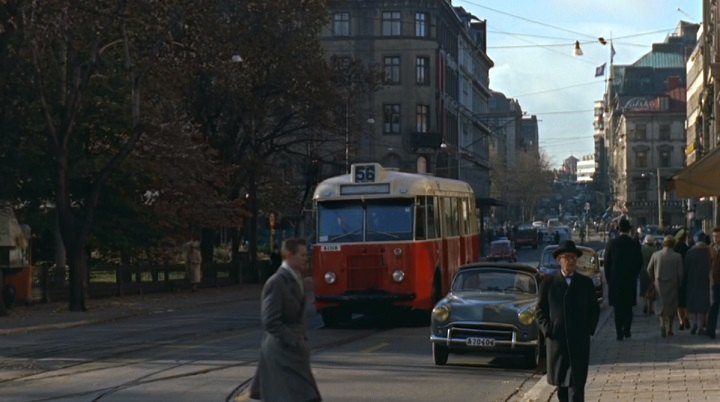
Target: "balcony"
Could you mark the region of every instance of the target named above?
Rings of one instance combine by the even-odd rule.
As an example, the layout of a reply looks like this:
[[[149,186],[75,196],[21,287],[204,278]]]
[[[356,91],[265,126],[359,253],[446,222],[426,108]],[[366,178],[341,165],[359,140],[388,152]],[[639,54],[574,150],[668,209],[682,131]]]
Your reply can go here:
[[[435,150],[440,149],[442,142],[442,135],[438,132],[415,132],[411,134],[411,144],[413,148],[416,152],[422,150]]]

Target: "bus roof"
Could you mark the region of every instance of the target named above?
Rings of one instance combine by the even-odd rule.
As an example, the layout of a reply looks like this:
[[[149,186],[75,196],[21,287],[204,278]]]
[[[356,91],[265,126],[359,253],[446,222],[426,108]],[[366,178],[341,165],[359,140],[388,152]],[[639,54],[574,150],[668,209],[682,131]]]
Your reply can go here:
[[[330,178],[319,183],[313,195],[313,200],[334,200],[368,198],[411,197],[422,195],[465,195],[469,194],[474,197],[472,188],[469,184],[463,181],[433,176],[424,174],[402,172],[386,169],[376,163],[352,164],[351,173]],[[368,171],[373,173],[365,175]],[[372,177],[368,180],[365,176]]]

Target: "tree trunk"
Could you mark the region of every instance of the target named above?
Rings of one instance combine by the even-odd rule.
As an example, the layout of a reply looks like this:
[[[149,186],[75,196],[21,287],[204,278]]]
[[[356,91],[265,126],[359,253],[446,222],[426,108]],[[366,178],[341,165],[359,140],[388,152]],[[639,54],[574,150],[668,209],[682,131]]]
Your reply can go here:
[[[79,246],[69,248],[70,252],[68,257],[70,262],[69,271],[69,311],[87,311],[86,303],[87,289],[87,264],[83,248]]]
[[[231,232],[231,263],[230,276],[232,283],[236,284],[240,284],[240,269],[241,269],[239,248],[240,244],[240,231],[236,228],[232,228],[230,232]]]
[[[250,213],[248,229],[249,245],[249,261],[250,267],[249,269],[254,277],[258,272],[257,239],[257,218],[259,207],[258,208],[257,191],[257,178],[255,172],[251,169],[248,173],[248,200],[250,209]]]

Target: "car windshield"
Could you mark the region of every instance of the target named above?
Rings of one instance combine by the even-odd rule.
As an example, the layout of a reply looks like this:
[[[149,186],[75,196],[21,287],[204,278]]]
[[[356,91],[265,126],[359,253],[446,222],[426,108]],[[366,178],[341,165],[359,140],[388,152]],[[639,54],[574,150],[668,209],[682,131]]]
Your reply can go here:
[[[588,250],[582,250],[583,252],[582,256],[577,259],[577,272],[592,273],[599,271],[599,261],[596,253]],[[553,256],[553,251],[557,248],[553,247],[545,250],[542,257],[541,265],[546,268],[555,269],[560,269],[560,265]]]
[[[537,294],[537,284],[535,278],[529,273],[503,269],[471,269],[462,271],[458,274],[453,284],[453,291],[493,292]]]
[[[337,202],[326,202],[318,204],[318,242],[345,242],[382,241],[413,240],[413,199],[394,199],[392,200],[373,200],[364,202],[360,200]]]

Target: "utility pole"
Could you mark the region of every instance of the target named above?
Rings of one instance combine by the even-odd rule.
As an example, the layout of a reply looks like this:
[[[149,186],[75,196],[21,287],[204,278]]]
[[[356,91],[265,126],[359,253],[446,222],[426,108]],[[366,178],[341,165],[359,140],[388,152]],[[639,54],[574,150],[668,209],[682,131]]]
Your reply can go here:
[[[661,184],[660,169],[658,166],[656,169],[657,192],[658,214],[658,225],[661,230],[662,230],[663,226],[662,217],[663,216],[662,209],[662,193]]]

